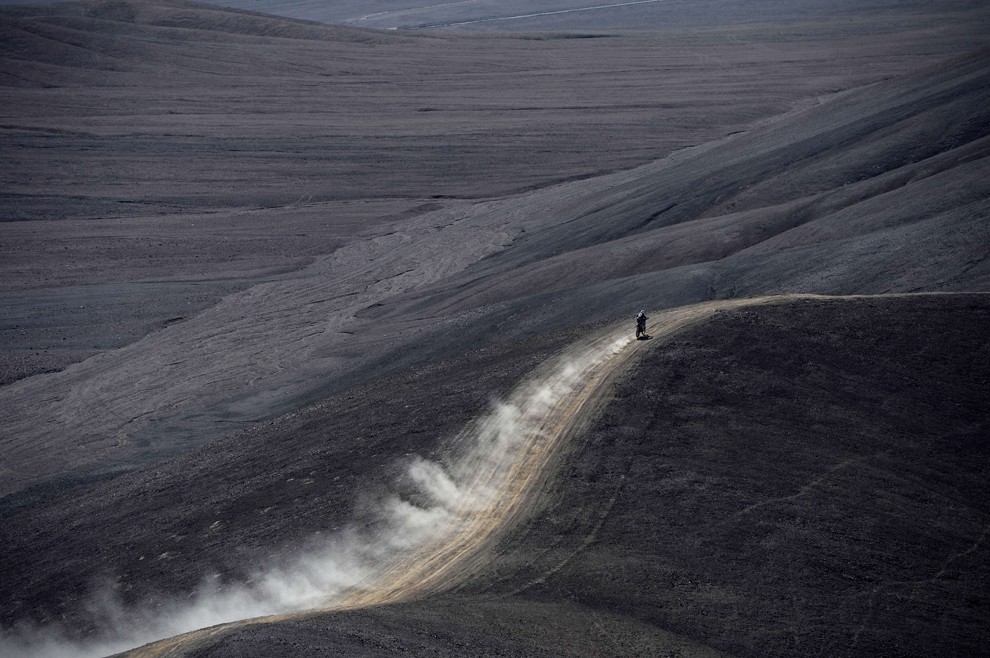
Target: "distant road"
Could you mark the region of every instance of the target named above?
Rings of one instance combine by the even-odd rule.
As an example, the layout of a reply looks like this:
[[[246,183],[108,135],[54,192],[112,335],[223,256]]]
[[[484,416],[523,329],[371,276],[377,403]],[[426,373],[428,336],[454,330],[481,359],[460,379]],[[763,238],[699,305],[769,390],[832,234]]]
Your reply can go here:
[[[589,11],[607,9],[635,5],[659,3],[665,0],[635,0],[633,1],[593,6],[514,15],[508,16],[491,16],[467,20],[431,23],[411,26],[402,26],[402,29],[428,29],[442,27],[452,27],[499,21],[508,21],[538,17]]]

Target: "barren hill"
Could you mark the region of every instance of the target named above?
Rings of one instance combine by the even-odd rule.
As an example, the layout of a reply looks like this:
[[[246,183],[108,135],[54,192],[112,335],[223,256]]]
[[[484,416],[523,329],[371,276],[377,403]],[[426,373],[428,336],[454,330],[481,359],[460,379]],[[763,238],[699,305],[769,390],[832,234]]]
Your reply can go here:
[[[231,292],[284,276],[358,238],[393,233],[411,217],[558,183],[628,169],[748,128],[754,123],[852,88],[910,72],[986,43],[986,10],[932,10],[924,29],[883,16],[864,21],[813,21],[796,26],[758,25],[607,35],[596,39],[380,32],[342,28],[164,0],[3,7],[0,11],[0,111],[4,180],[0,204],[4,240],[0,241],[1,382],[59,369],[197,314]]]
[[[533,509],[518,526],[447,577],[454,591],[384,606],[287,618],[217,630],[182,646],[182,655],[271,655],[291,646],[294,655],[386,654],[401,649],[423,652],[592,656],[599,653],[782,655],[818,650],[846,654],[980,653],[986,610],[986,499],[990,307],[985,296],[960,294],[796,301],[724,311],[661,339],[638,344],[643,357],[617,387],[599,419],[567,446],[534,494]],[[58,499],[6,518],[4,548],[10,564],[31,566],[4,572],[11,619],[68,615],[80,629],[113,622],[119,635],[143,627],[142,613],[95,605],[85,592],[101,572],[113,576],[102,592],[161,618],[190,590],[211,597],[204,574],[217,573],[232,587],[260,564],[300,559],[354,522],[377,524],[375,496],[402,483],[403,452],[446,462],[451,456],[448,438],[546,356],[577,332],[494,348],[417,370],[336,397],[251,432],[95,487],[82,496]]]
[[[277,209],[175,210],[161,218],[141,215],[74,225],[72,220],[7,224],[14,235],[11,288],[20,272],[22,287],[7,294],[12,355],[65,341],[67,351],[119,347],[59,372],[20,381],[0,389],[0,420],[8,428],[3,489],[10,493],[40,477],[110,472],[175,452],[349,386],[416,363],[580,323],[618,317],[644,305],[659,308],[709,299],[778,292],[850,293],[931,290],[979,290],[987,287],[987,225],[988,53],[981,49],[892,79],[804,104],[762,125],[622,171],[484,201],[452,200],[377,219],[374,211],[409,206],[373,196],[353,211],[354,201]],[[86,244],[86,252],[63,263],[58,245]],[[390,49],[352,39],[330,42],[335,48]],[[40,272],[57,272],[55,282],[34,290]],[[280,139],[278,149],[263,158],[284,159],[292,150]],[[429,175],[412,177],[411,166],[405,179],[424,191]],[[184,169],[205,162],[179,150]],[[244,203],[256,173],[234,194]],[[118,154],[130,135],[108,140]],[[168,156],[168,136],[151,140]],[[71,136],[56,140],[55,154],[72,143]],[[28,140],[20,154],[38,154],[37,145]],[[58,157],[48,153],[39,166],[50,169]],[[483,167],[464,161],[466,172],[486,173]],[[65,281],[63,266],[84,269]],[[221,171],[236,170],[237,152]],[[32,249],[40,253],[19,269]],[[122,186],[143,197],[138,185]],[[68,327],[90,323],[82,333]]]
[[[411,650],[504,653],[979,653],[986,614],[987,301],[990,284],[990,55],[985,7],[955,6],[858,14],[855,21],[750,22],[595,35],[384,32],[306,22],[183,2],[141,0],[0,8],[0,118],[5,184],[0,204],[0,364],[2,624],[49,623],[34,651],[83,650],[50,634],[53,620],[95,655],[215,621],[284,611],[288,617],[200,634],[177,650],[195,655],[317,655]],[[451,475],[469,434],[491,420],[516,429],[518,419],[492,400],[570,394],[539,409],[558,420],[532,419],[531,446],[478,459],[470,487]],[[471,522],[432,539],[427,529],[457,527],[431,499],[455,499],[477,516],[476,498],[497,510],[506,490],[516,502],[498,523]],[[659,339],[635,344],[623,324],[641,307],[658,313]],[[567,361],[587,347],[624,357],[591,375]],[[820,292],[836,299],[783,299],[750,308],[749,297]],[[298,616],[292,610],[345,603],[358,610]]]

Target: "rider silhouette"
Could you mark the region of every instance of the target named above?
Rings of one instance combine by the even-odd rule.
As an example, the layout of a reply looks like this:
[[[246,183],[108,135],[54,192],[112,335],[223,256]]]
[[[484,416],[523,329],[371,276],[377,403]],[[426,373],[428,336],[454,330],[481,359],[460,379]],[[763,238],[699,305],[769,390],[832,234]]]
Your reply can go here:
[[[636,318],[636,338],[646,337],[646,322],[648,318],[646,315],[644,310],[641,310]]]

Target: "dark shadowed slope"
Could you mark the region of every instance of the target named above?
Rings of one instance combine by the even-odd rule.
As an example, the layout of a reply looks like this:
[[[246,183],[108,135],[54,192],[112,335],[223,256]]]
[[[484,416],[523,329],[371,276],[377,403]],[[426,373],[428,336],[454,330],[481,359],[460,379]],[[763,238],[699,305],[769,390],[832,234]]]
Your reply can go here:
[[[291,646],[294,656],[382,654],[401,648],[444,655],[473,654],[730,653],[738,655],[789,655],[819,651],[846,655],[976,653],[985,639],[987,490],[987,384],[990,379],[990,308],[984,295],[935,295],[851,300],[810,300],[725,311],[666,340],[642,343],[643,359],[630,373],[599,421],[574,442],[540,489],[532,518],[483,552],[455,592],[399,605],[312,616],[217,633],[183,649],[190,656],[272,656]],[[567,334],[491,349],[336,398],[190,456],[110,481],[75,499],[56,501],[7,518],[4,551],[23,567],[4,574],[4,597],[17,605],[13,618],[68,618],[83,627],[92,622],[79,604],[101,570],[122,600],[165,601],[173,593],[206,587],[196,579],[207,572],[231,578],[276,553],[289,561],[315,530],[331,536],[354,517],[354,495],[401,480],[403,451],[443,460],[457,427],[485,407],[487,391],[502,392],[557,345],[578,336]],[[127,535],[112,531],[133,519],[142,519]]]
[[[617,401],[548,491],[553,504],[523,534],[530,547],[508,562],[518,565],[490,579],[488,594],[515,590],[498,581],[524,581],[522,597],[545,601],[562,599],[647,621],[733,654],[979,654],[985,645],[990,571],[987,567],[988,469],[990,347],[986,299],[963,298],[806,302],[727,313],[654,351],[617,394]],[[548,555],[536,556],[557,537],[561,541]]]

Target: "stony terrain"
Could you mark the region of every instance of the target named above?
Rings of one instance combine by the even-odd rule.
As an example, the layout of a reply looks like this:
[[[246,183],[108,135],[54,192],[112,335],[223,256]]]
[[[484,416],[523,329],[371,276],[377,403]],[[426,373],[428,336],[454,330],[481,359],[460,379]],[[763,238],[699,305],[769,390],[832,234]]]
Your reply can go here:
[[[990,58],[987,8],[962,2],[850,8],[794,2],[778,17],[760,3],[712,18],[672,2],[665,22],[593,26],[593,10],[535,19],[512,34],[442,29],[383,32],[318,24],[171,0],[0,7],[0,176],[0,450],[1,625],[57,623],[69,637],[115,635],[146,612],[205,591],[208,576],[229,590],[344,533],[375,530],[383,496],[408,495],[407,471],[417,456],[444,463],[454,437],[549,358],[636,313],[767,294],[822,293],[839,297],[725,311],[676,335],[635,346],[643,353],[600,416],[543,475],[523,517],[427,599],[232,628],[180,648],[191,655],[313,655],[393,652],[487,653],[980,654],[986,639],[987,314],[990,285]],[[459,22],[444,8],[416,25]],[[860,300],[850,295],[941,292]],[[346,2],[337,22],[357,26]]]

